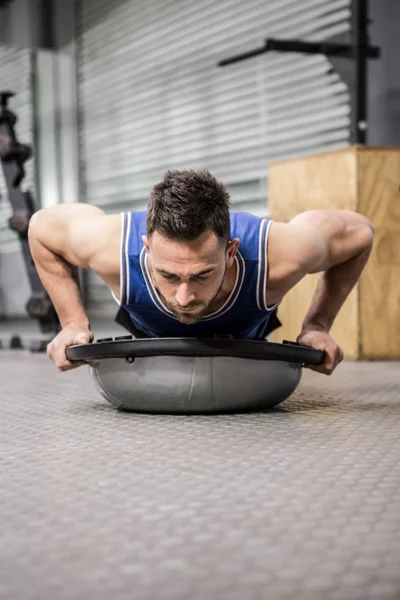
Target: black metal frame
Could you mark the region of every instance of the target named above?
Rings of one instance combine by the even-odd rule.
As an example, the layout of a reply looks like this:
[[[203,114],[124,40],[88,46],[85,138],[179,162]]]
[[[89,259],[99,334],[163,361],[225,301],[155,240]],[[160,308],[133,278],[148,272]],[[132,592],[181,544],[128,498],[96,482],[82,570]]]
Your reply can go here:
[[[368,0],[352,0],[352,43],[340,43],[324,41],[320,42],[312,42],[296,39],[289,39],[285,40],[273,38],[266,38],[263,46],[255,49],[220,61],[217,66],[223,67],[269,52],[287,52],[307,54],[323,54],[329,57],[344,58],[353,60],[354,68],[354,92],[352,96],[352,104],[351,111],[352,115],[351,138],[351,144],[366,144],[368,124],[367,117],[368,87],[368,60],[381,57],[381,51],[379,47],[369,45],[368,30],[369,19]]]
[[[27,303],[26,308],[27,315],[33,319],[37,319],[42,334],[49,334],[50,340],[60,329],[59,320],[53,305],[40,279],[31,255],[28,238],[28,232],[29,222],[36,209],[33,197],[29,191],[23,192],[20,187],[25,175],[24,164],[32,155],[32,150],[30,146],[19,143],[15,131],[15,125],[18,117],[8,108],[9,99],[15,95],[12,91],[2,91],[0,95],[0,158],[9,195],[9,199],[13,212],[9,220],[9,227],[18,234],[32,294]],[[32,342],[30,350],[35,351],[44,351],[47,345],[47,340],[42,339]],[[11,347],[22,347],[22,342],[16,333],[11,339]]]
[[[353,0],[352,5],[352,28],[354,67],[354,88],[352,96],[352,137],[355,143],[365,144],[367,140],[367,130],[368,126],[367,117],[368,83],[368,58],[377,58],[377,56],[370,57],[368,53],[369,47],[368,27],[369,21],[368,0]]]

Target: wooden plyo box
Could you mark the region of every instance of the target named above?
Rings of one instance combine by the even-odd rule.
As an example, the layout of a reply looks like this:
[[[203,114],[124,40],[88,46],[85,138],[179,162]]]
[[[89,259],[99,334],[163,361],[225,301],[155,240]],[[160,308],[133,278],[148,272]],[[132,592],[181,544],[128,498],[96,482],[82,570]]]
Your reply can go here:
[[[269,215],[272,220],[287,222],[297,214],[310,209],[344,209],[359,212],[368,218],[374,226],[375,234],[374,246],[368,263],[358,283],[347,299],[337,317],[330,333],[343,349],[346,359],[400,359],[400,147],[351,146],[342,149],[278,162],[270,165],[268,172],[269,188]],[[278,314],[283,326],[270,337],[271,341],[296,340],[311,302],[319,275],[309,275],[290,291],[281,304]]]

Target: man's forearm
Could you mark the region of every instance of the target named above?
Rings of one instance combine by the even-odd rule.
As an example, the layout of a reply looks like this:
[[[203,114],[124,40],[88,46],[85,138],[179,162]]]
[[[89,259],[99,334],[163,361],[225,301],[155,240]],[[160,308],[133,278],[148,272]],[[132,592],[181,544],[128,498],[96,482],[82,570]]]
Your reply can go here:
[[[31,230],[29,238],[31,253],[38,274],[53,303],[62,327],[72,323],[81,327],[90,328],[89,320],[84,307],[81,293],[78,273],[78,269],[50,251],[45,247],[35,238],[35,234]]]
[[[324,272],[320,276],[314,296],[311,305],[302,325],[302,332],[310,330],[320,330],[329,332],[337,315],[351,291],[357,283],[366,264],[370,255],[372,247],[372,243],[360,253],[344,263],[338,264]]]

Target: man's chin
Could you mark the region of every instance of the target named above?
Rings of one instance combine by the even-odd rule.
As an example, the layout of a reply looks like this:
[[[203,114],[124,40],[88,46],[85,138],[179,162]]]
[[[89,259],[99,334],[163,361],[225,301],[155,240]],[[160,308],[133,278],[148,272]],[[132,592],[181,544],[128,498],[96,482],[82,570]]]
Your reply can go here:
[[[182,324],[191,325],[195,324],[200,321],[205,312],[205,309],[201,309],[203,310],[192,312],[179,312],[175,310],[174,309],[173,313],[176,319],[180,321]]]
[[[181,315],[177,315],[177,319],[178,319],[180,323],[187,325],[193,325],[197,323],[200,319],[202,317],[195,316]]]

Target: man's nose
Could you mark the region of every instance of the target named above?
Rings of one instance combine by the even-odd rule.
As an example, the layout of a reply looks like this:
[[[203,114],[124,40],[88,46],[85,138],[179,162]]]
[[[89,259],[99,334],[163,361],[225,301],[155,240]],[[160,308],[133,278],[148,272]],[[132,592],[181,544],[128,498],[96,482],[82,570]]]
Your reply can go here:
[[[195,296],[192,290],[188,284],[186,283],[182,283],[178,288],[176,295],[176,299],[180,306],[183,307],[187,306],[189,304],[195,300]]]

